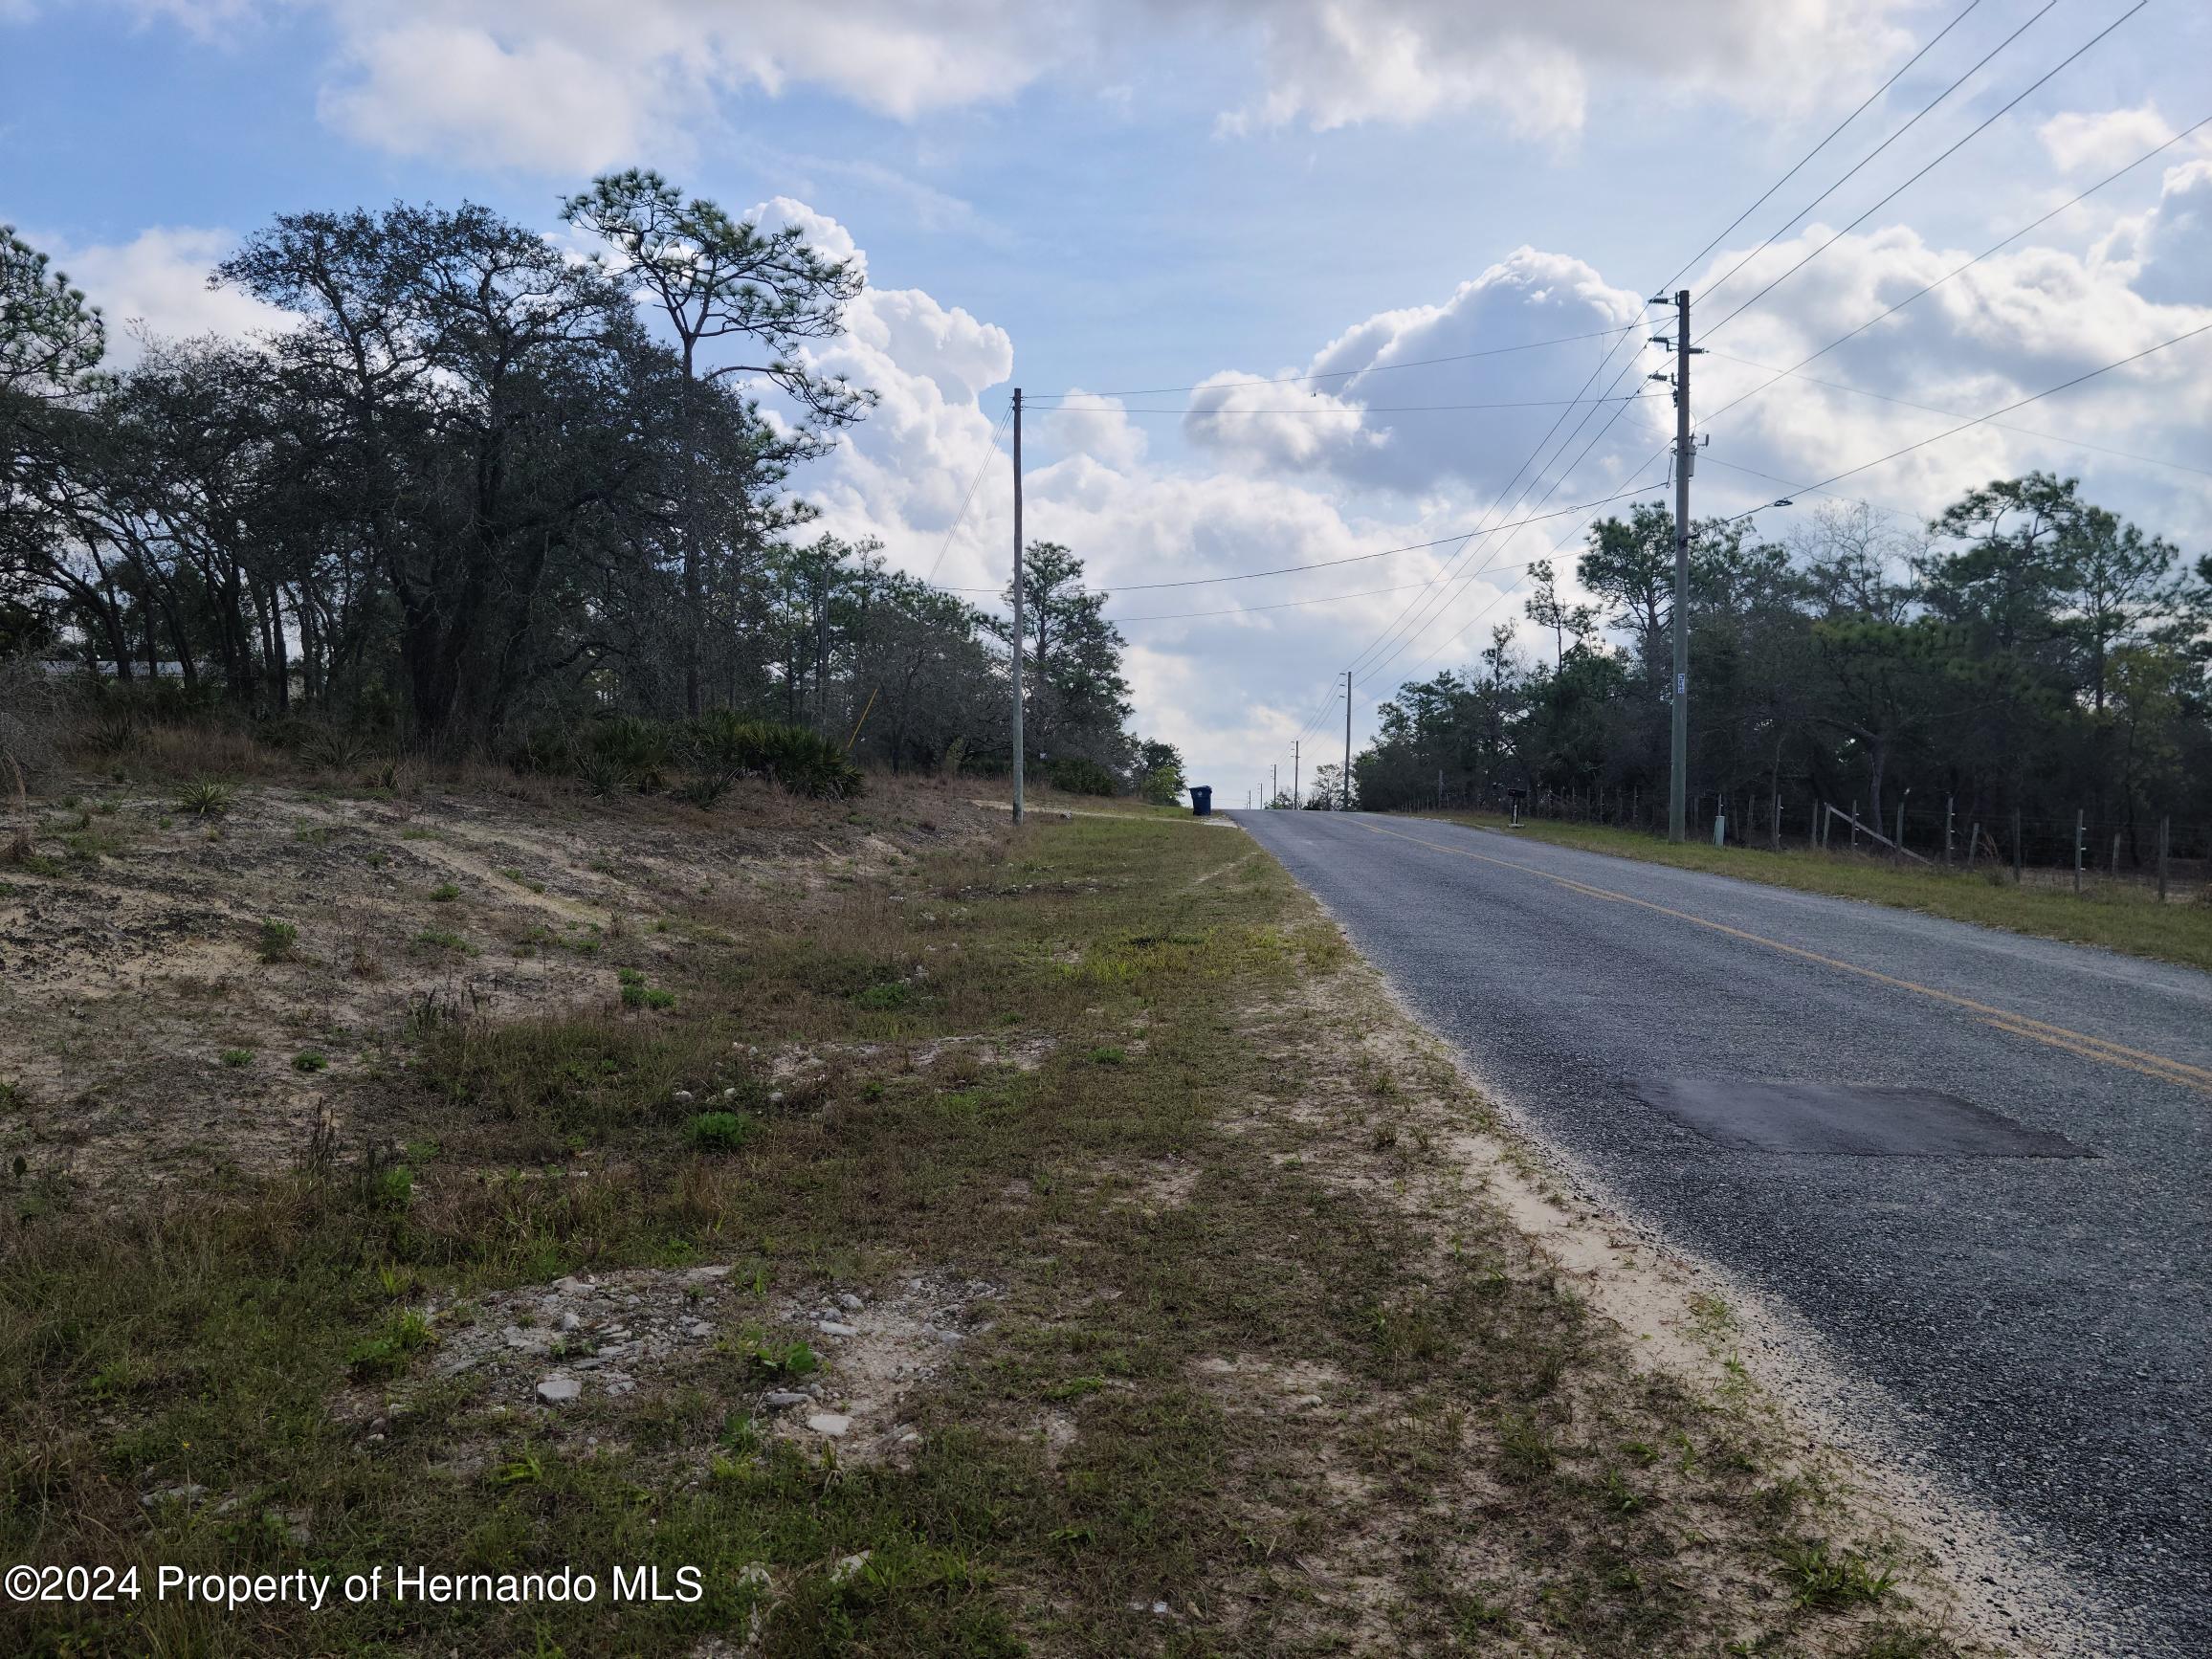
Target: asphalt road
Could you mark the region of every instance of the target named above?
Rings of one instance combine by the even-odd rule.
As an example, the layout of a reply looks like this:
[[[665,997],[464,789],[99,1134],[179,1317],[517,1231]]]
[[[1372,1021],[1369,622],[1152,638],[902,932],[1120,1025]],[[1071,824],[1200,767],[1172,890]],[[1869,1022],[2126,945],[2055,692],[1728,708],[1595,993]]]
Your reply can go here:
[[[2212,1653],[2212,1414],[2208,1414],[2207,1228],[2212,1214],[2212,975],[1900,912],[1548,846],[1497,832],[1369,814],[1240,812],[1233,816],[1330,908],[1431,1028],[1455,1043],[1491,1092],[1579,1159],[1661,1230],[1787,1305],[1827,1341],[1878,1431],[2023,1530],[2123,1630],[2129,1652]]]

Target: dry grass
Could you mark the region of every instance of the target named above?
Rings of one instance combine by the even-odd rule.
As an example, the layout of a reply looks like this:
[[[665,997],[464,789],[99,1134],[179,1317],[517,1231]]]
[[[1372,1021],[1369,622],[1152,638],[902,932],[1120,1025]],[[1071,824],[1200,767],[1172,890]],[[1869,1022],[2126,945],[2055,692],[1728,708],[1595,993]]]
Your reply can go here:
[[[569,870],[655,899],[602,937],[594,993],[563,1008],[427,1006],[388,1032],[383,1072],[343,1075],[286,1169],[240,1172],[230,1194],[107,1202],[41,1157],[11,1184],[0,1255],[0,1554],[36,1560],[346,1571],[383,1560],[496,1571],[638,1562],[702,1570],[704,1601],[624,1607],[266,1609],[233,1617],[185,1607],[0,1608],[0,1643],[23,1650],[732,1652],[754,1626],[763,1654],[1509,1652],[1595,1654],[1871,1651],[1870,1604],[1935,1653],[1951,1647],[1905,1600],[1916,1560],[1782,1449],[1776,1424],[1748,1403],[1652,1366],[1508,1220],[1465,1155],[1483,1107],[1412,1049],[1338,936],[1271,860],[1224,861],[1223,837],[1143,821],[962,825],[942,794],[915,790],[895,827],[825,812],[781,833],[829,850],[711,892],[653,835],[661,807],[587,825],[615,871]],[[733,1269],[703,1313],[715,1333],[622,1395],[520,1409],[482,1367],[444,1376],[436,1360],[455,1307],[520,1308],[564,1273],[649,1274],[707,1262]],[[911,1281],[989,1287],[963,1342],[900,1406],[916,1439],[867,1458],[769,1423],[763,1405],[808,1307],[838,1287],[894,1306]],[[422,827],[542,834],[510,801],[426,805]],[[708,1102],[749,1129],[710,1146],[691,1127]],[[1808,1561],[1857,1591],[1806,1593]],[[41,883],[42,911],[88,893]],[[857,1389],[828,1348],[827,1386]]]

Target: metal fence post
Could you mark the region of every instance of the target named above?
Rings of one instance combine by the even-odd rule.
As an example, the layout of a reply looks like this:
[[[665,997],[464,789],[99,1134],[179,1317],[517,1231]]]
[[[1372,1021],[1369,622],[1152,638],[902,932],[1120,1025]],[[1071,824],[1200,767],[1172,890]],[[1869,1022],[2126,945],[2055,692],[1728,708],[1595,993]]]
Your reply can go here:
[[[2162,904],[2168,897],[2168,862],[2170,840],[2170,816],[2163,816],[2160,822],[2157,848],[2157,890],[2158,898]]]
[[[2077,808],[2077,819],[2073,852],[2073,892],[2078,895],[2081,891],[2083,864],[2086,836],[2086,815],[2082,809]]]

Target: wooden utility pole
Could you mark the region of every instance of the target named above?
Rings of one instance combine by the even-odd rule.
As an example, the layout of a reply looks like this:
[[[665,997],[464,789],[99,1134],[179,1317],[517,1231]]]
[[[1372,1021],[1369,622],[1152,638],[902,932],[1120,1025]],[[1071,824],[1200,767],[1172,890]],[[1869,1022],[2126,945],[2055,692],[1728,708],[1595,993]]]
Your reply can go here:
[[[1294,740],[1294,788],[1292,792],[1294,809],[1300,807],[1300,740]]]
[[[1348,812],[1351,808],[1351,749],[1352,728],[1352,672],[1348,669],[1345,674],[1346,712],[1343,772],[1341,780],[1341,809]]]
[[[1023,681],[1024,628],[1022,434],[1023,394],[1018,387],[1012,393],[1013,571],[1012,582],[1012,817],[1017,826],[1024,816],[1024,701]]]
[[[1685,288],[1673,295],[1677,317],[1674,387],[1676,409],[1675,500],[1675,553],[1672,608],[1672,663],[1674,681],[1671,713],[1669,840],[1674,843],[1685,842],[1687,830],[1688,664],[1689,552],[1691,530],[1689,489],[1693,458],[1691,426],[1691,291]]]

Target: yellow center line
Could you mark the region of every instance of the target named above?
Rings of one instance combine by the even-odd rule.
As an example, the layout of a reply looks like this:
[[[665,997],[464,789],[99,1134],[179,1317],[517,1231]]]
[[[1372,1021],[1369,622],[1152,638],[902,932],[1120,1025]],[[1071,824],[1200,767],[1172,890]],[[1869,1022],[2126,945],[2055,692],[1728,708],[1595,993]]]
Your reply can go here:
[[[1358,827],[1432,850],[1535,875],[1557,886],[1596,898],[1628,904],[1719,934],[1967,1010],[2001,1029],[2065,1049],[2090,1058],[2151,1075],[2212,1095],[2212,1070],[2099,1038],[1976,1001],[1968,997],[1800,947],[1636,896],[1558,875],[1534,867],[1355,820]]]

